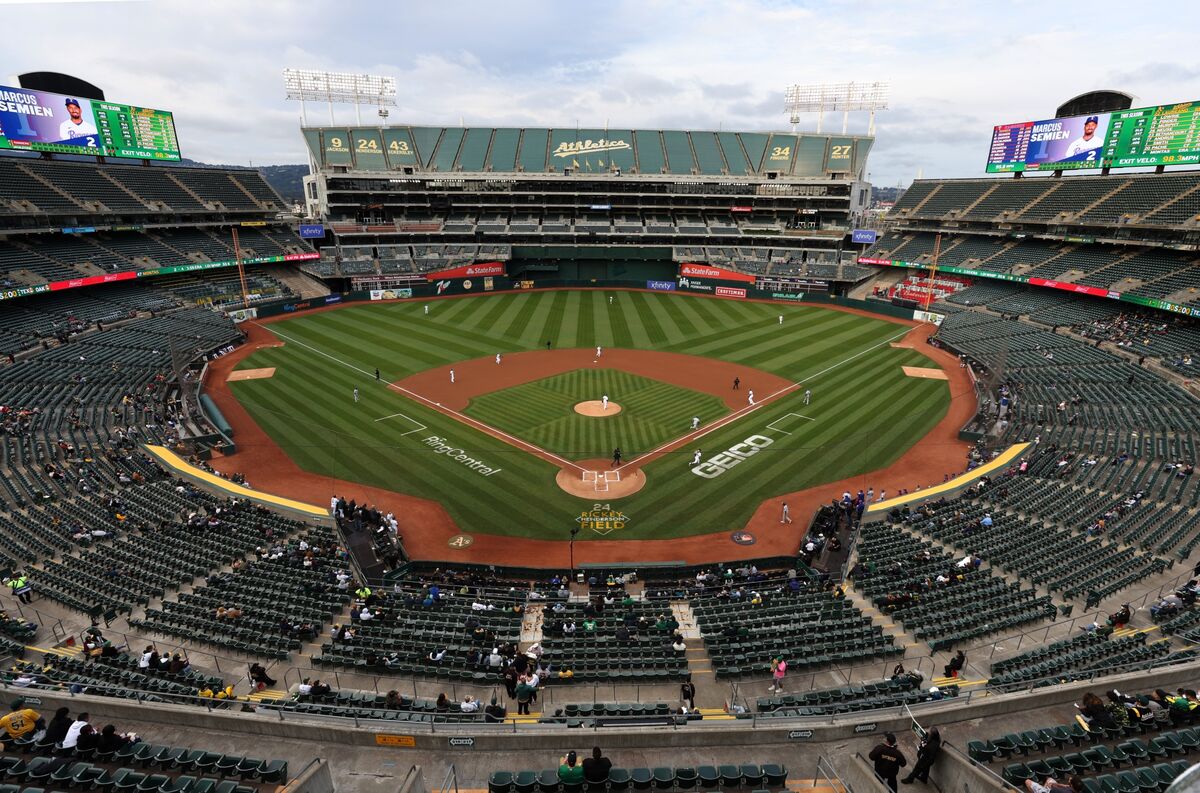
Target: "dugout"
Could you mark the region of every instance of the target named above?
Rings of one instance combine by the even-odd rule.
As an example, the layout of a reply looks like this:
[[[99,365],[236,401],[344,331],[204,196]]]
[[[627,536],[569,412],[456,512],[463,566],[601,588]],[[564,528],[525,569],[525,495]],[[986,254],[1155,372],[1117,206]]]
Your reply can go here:
[[[629,282],[653,280],[673,280],[678,267],[672,258],[672,248],[663,246],[586,246],[514,246],[507,267],[508,276],[515,280],[584,282],[595,281]]]

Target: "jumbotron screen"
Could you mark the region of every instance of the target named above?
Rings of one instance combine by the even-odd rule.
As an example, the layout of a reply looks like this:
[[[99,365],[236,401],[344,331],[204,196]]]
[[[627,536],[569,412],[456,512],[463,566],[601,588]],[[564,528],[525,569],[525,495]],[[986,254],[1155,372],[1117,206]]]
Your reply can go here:
[[[164,111],[27,89],[0,86],[0,149],[79,154],[171,161],[180,161],[180,153],[172,113]]]
[[[1200,101],[1177,104],[995,126],[987,166],[988,173],[1042,170],[1060,170],[1090,168],[1112,168],[1194,164],[1200,163]]]

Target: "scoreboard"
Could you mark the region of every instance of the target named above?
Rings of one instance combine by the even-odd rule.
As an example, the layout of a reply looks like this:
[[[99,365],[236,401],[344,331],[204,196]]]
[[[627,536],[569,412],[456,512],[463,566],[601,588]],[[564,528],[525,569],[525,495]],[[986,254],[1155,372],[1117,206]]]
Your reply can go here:
[[[172,114],[166,111],[95,101],[93,107],[102,143],[109,156],[178,161],[180,154]]]
[[[181,157],[172,114],[166,111],[29,89],[0,86],[0,149],[80,154],[171,161],[179,161]]]
[[[1113,168],[1192,164],[1200,164],[1200,101],[1178,104],[995,126],[987,166],[988,173],[1036,170],[1058,170],[1088,168]]]

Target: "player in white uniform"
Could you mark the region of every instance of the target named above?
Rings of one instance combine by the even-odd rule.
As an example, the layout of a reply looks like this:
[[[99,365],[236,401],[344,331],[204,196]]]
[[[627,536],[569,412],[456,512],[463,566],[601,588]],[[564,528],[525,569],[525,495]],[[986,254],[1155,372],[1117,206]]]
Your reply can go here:
[[[806,389],[804,395],[804,404],[810,404],[811,398],[811,390]]]
[[[601,358],[602,352],[602,347],[598,345],[596,348],[596,352],[595,354],[597,359]]]
[[[748,405],[755,405],[755,398],[753,390],[748,390]]]
[[[430,307],[427,303],[424,307],[424,315],[428,315],[430,311]]]
[[[692,430],[696,430],[698,427],[701,419],[697,416],[692,417],[692,424],[691,426]]]
[[[702,451],[698,448],[694,453],[693,459],[691,465],[695,466],[699,464],[702,456]]]
[[[779,315],[778,318],[778,324],[782,325],[783,323],[783,315]]]
[[[91,135],[98,135],[98,131],[92,123],[84,118],[80,104],[76,99],[67,98],[65,104],[69,118],[60,124],[59,133],[59,141],[66,141]]]
[[[783,502],[782,507],[780,523],[792,523],[792,519],[790,517],[790,510],[787,502]]]
[[[1064,156],[1066,158],[1071,158],[1088,151],[1101,148],[1104,143],[1102,137],[1095,135],[1099,120],[1097,116],[1089,116],[1085,122],[1082,136],[1073,141],[1069,146]]]
[[[496,365],[500,365],[501,363],[501,357],[502,357],[500,353],[495,354],[495,361]]]
[[[455,383],[455,373],[454,369],[450,369],[449,372],[449,376],[450,382],[451,384]]]
[[[353,399],[356,404],[359,400],[359,392],[358,388],[354,388],[353,391]]]
[[[607,411],[609,399],[608,395],[604,394],[601,399],[602,403],[602,410]]]

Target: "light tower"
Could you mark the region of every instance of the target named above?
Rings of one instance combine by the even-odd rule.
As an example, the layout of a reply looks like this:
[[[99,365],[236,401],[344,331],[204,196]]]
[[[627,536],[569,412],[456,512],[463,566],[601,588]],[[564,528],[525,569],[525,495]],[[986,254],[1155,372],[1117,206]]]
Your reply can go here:
[[[385,108],[396,105],[397,85],[394,77],[361,74],[343,73],[290,68],[283,71],[286,99],[301,102],[302,125],[307,126],[305,101],[325,101],[328,106],[331,126],[335,123],[333,108],[334,103],[351,104],[355,106],[357,123],[361,126],[361,106],[376,107],[381,123],[387,120],[389,111]]]
[[[848,127],[848,116],[851,111],[868,111],[870,115],[868,134],[874,136],[876,110],[888,109],[890,83],[877,81],[869,83],[825,83],[789,86],[786,90],[784,111],[788,113],[794,132],[800,122],[800,113],[817,113],[816,132],[821,133],[823,116],[826,111],[843,111],[842,133],[846,134]]]

